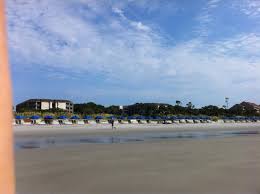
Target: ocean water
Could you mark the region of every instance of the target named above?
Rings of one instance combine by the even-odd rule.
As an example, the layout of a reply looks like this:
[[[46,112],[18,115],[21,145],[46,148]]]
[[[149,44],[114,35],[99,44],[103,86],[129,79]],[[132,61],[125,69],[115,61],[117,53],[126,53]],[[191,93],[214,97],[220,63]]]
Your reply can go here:
[[[84,136],[70,137],[66,136],[54,137],[29,138],[17,138],[15,141],[15,149],[40,149],[49,147],[64,146],[76,145],[83,144],[112,144],[127,143],[131,143],[149,141],[175,140],[184,139],[182,140],[189,139],[195,139],[200,140],[212,138],[221,138],[243,136],[251,136],[260,135],[260,132],[256,131],[246,131],[225,131],[207,132],[203,131],[189,132],[153,132],[133,133],[126,135],[112,135]]]

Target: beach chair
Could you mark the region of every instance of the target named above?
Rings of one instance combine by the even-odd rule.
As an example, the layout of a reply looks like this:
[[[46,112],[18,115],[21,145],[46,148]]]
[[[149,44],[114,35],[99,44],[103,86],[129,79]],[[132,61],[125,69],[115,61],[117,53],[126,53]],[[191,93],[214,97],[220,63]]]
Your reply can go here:
[[[183,124],[186,123],[185,119],[181,119],[180,118],[179,123]]]
[[[59,121],[55,119],[54,119],[51,124],[54,125],[59,125]]]
[[[224,120],[222,119],[220,119],[216,122],[219,123],[224,123]]]
[[[72,122],[68,120],[65,120],[64,123],[64,125],[72,125]]]
[[[139,122],[135,119],[134,119],[130,121],[132,122],[130,123],[135,124],[139,124]]]
[[[156,120],[150,120],[150,124],[158,124],[158,121]]]
[[[95,120],[88,120],[88,124],[95,125],[93,124],[97,124]]]
[[[41,121],[37,124],[40,125],[46,125],[45,121]]]
[[[128,123],[127,120],[118,120],[119,124],[127,124]]]
[[[80,125],[84,125],[85,124],[83,120],[78,120],[77,124]]]
[[[194,122],[192,118],[190,117],[188,117],[185,119],[186,123],[191,124],[195,123]]]

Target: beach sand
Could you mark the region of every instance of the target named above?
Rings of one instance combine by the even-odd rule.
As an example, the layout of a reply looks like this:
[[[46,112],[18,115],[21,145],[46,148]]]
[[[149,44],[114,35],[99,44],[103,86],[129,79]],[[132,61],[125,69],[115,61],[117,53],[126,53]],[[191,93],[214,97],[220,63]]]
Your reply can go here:
[[[81,194],[86,193],[97,194],[110,193],[108,194],[135,193],[181,193],[185,194],[192,193],[256,193],[260,193],[260,135],[239,137],[206,139],[167,140],[146,142],[115,144],[90,144],[48,148],[42,149],[32,149],[16,150],[16,169],[17,193],[22,194]],[[111,133],[108,128],[92,130],[79,127],[72,132],[68,128],[56,129],[53,127],[49,129],[38,128],[37,132],[31,133],[32,127],[29,131],[24,128],[15,128],[16,138],[28,136],[62,135],[82,134],[94,133],[97,134]],[[171,127],[139,128],[125,127],[118,131],[124,133],[129,133],[129,131],[135,131],[190,130],[228,130],[245,129],[260,130],[260,125],[255,124],[223,125],[213,125],[207,127],[189,126],[171,129]]]
[[[14,133],[16,137],[35,137],[58,136],[63,135],[61,136],[72,135],[81,135],[108,134],[112,133],[117,134],[124,134],[132,132],[138,133],[139,132],[161,132],[161,131],[165,132],[170,131],[168,132],[175,131],[206,131],[239,130],[260,130],[260,123],[208,123],[204,124],[145,124],[115,124],[116,129],[113,131],[110,124],[81,125],[31,125],[25,126],[27,125],[14,126]]]

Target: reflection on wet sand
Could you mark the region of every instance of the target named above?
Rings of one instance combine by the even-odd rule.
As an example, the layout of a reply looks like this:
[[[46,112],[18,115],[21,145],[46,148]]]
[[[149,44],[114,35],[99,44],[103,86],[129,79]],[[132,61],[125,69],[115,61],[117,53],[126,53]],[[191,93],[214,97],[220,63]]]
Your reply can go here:
[[[191,139],[201,139],[216,138],[220,138],[240,136],[246,136],[259,135],[260,131],[218,131],[214,132],[199,131],[195,132],[156,132],[142,133],[127,135],[110,135],[106,136],[102,135],[97,136],[77,137],[51,137],[33,138],[35,139],[29,138],[17,138],[15,147],[18,149],[23,149],[44,148],[54,146],[59,146],[74,145],[87,143],[90,144],[102,144],[125,143],[131,142],[150,141],[162,140]]]

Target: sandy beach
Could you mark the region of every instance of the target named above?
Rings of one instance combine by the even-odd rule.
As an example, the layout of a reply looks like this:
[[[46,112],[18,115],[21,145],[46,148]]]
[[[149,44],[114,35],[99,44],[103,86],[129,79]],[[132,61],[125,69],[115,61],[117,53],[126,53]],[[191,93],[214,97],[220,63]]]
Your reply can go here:
[[[260,193],[259,181],[260,177],[260,135],[206,139],[162,140],[158,141],[111,144],[89,144],[38,149],[21,149],[16,151],[17,192],[21,194],[57,194],[106,193],[179,193]],[[110,125],[96,126],[43,126],[18,126],[14,127],[16,138],[31,137],[84,135],[117,134],[137,132],[182,131],[194,131],[233,130],[260,130],[260,123],[242,123],[240,124],[218,124],[178,125],[158,125],[154,126],[140,125],[124,125],[117,127],[116,132],[111,130]]]
[[[16,137],[31,137],[50,136],[71,135],[77,135],[100,134],[108,134],[112,133],[115,134],[119,133],[142,132],[179,131],[207,131],[230,130],[260,130],[260,123],[202,123],[200,124],[115,124],[115,130],[112,130],[110,124],[71,125],[20,125],[14,126],[14,133]]]

